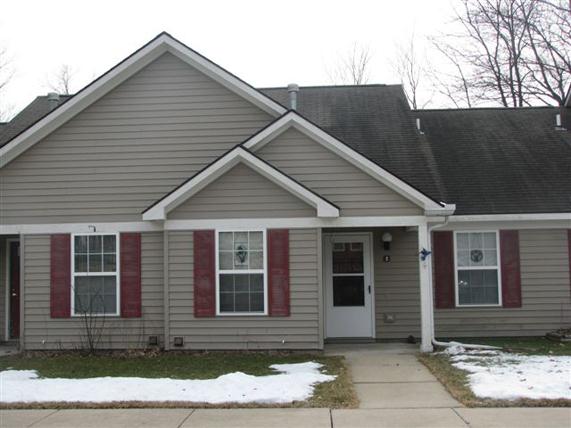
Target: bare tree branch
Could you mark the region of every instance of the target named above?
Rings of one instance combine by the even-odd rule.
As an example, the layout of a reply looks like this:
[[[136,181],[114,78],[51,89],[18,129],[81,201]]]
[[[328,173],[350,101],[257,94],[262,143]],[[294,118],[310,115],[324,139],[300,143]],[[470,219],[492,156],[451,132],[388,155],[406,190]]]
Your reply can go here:
[[[568,0],[462,0],[462,9],[456,12],[456,22],[462,30],[456,34],[444,34],[435,41],[436,48],[456,70],[461,70],[465,84],[464,98],[468,97],[473,101],[498,103],[504,106],[521,107],[535,102],[563,104],[571,83],[571,14]],[[439,93],[458,94],[460,91],[440,88]]]
[[[48,82],[50,89],[60,94],[65,95],[69,95],[73,92],[71,90],[73,77],[75,72],[70,65],[63,64],[58,71],[54,76],[52,80]]]
[[[7,86],[11,80],[14,74],[14,72],[11,65],[11,61],[5,48],[0,48],[0,122],[6,121],[10,118],[12,111],[12,107],[5,103],[5,99],[3,95]]]
[[[330,80],[335,84],[353,84],[358,85],[367,83],[370,76],[370,62],[372,58],[369,48],[361,45],[355,42],[350,50],[344,55],[340,57],[337,64],[328,72]]]
[[[407,100],[413,109],[424,108],[432,101],[432,96],[420,103],[419,98],[419,94],[422,83],[427,73],[426,61],[420,58],[415,47],[416,43],[414,34],[412,35],[406,46],[397,47],[398,54],[394,66],[395,71],[400,77]]]

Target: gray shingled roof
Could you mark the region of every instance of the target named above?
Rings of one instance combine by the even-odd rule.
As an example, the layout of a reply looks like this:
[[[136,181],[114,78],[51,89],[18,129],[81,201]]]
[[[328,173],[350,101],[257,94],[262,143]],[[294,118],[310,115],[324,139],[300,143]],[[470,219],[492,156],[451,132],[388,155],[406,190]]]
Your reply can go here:
[[[60,95],[59,103],[49,101],[47,96],[39,96],[21,111],[9,122],[4,126],[0,126],[0,147],[4,145],[13,138],[43,117],[56,107],[60,105],[72,96],[66,95]]]
[[[509,109],[431,110],[410,111],[400,85],[301,87],[298,96],[298,112],[375,162],[434,199],[457,204],[456,214],[490,214],[571,212],[571,131],[555,130],[555,116],[559,109],[549,107]],[[0,146],[51,111],[47,97],[38,97],[6,126],[0,128]],[[287,90],[283,88],[266,88],[260,90],[285,106],[289,105]],[[417,133],[415,119],[420,117],[424,136]]]
[[[441,175],[445,182],[445,201],[457,203],[457,214],[528,213],[571,212],[571,132],[555,128],[555,118],[560,109],[552,107],[508,109],[501,108],[454,110],[428,110],[412,112],[419,118]]]

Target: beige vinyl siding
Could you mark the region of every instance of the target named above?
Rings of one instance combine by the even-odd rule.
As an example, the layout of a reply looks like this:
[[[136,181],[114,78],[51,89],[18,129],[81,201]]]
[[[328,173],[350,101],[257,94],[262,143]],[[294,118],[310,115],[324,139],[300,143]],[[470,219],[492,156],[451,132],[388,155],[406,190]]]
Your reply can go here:
[[[314,217],[316,213],[314,208],[245,165],[238,164],[205,188],[179,206],[168,215],[168,219],[243,218],[300,217]]]
[[[50,318],[50,235],[26,235],[23,237],[25,246],[24,257],[24,278],[26,285],[24,306],[25,312],[25,348],[29,350],[54,349],[76,349],[81,347],[81,338],[85,331],[80,318],[54,319]],[[142,318],[121,319],[116,317],[105,317],[104,326],[100,347],[102,349],[133,348],[141,348],[146,346],[149,335],[158,335],[161,343],[164,335],[163,324],[163,238],[162,233],[142,233]]]
[[[210,318],[193,318],[193,233],[189,231],[169,232],[169,248],[168,252],[170,301],[170,330],[171,348],[174,336],[184,337],[184,349],[319,349],[319,331],[318,264],[317,259],[318,231],[314,229],[290,230],[290,273],[291,317],[250,316],[221,316]]]
[[[389,229],[376,230],[374,234],[374,254],[375,301],[376,339],[403,339],[411,335],[420,338],[420,298],[418,252],[418,235],[416,231],[407,232],[404,228],[387,228]],[[394,238],[389,252],[384,250],[381,236],[385,232],[390,232]],[[394,318],[394,322],[385,322],[385,315],[390,315]],[[387,263],[382,260],[385,255],[390,255],[391,261]]]
[[[341,207],[341,216],[376,216],[423,215],[422,210],[416,205],[332,152],[295,129],[289,129],[261,148],[255,153],[279,169],[330,201]]]
[[[522,295],[522,308],[486,308],[436,309],[435,314],[436,335],[442,337],[515,336],[532,335],[541,336],[553,329],[571,325],[571,288],[570,284],[567,234],[567,230],[523,230],[519,230]]]
[[[215,159],[268,123],[272,118],[260,109],[167,52],[104,96],[50,135],[0,170],[0,220],[2,224],[76,222],[139,221],[144,209]]]

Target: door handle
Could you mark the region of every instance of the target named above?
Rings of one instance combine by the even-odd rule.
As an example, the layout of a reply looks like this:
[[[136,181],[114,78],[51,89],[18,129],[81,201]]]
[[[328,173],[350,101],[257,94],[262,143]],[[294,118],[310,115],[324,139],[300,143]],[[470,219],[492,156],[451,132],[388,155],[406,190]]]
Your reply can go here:
[[[371,294],[371,285],[369,285],[368,288],[368,293]]]

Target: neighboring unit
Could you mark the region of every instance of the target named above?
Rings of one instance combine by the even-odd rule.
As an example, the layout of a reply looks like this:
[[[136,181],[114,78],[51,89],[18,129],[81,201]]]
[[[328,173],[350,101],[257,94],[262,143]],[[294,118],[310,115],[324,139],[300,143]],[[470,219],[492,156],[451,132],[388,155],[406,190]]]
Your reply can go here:
[[[139,348],[156,345],[169,349],[322,349],[326,341],[404,340],[411,335],[420,339],[422,351],[431,351],[433,338],[540,335],[571,324],[571,159],[570,106],[510,109],[410,110],[400,85],[254,88],[164,32],[75,95],[39,97],[0,130],[0,339],[18,342],[21,350],[71,349],[86,346],[86,318],[102,337],[97,346],[110,349]]]

